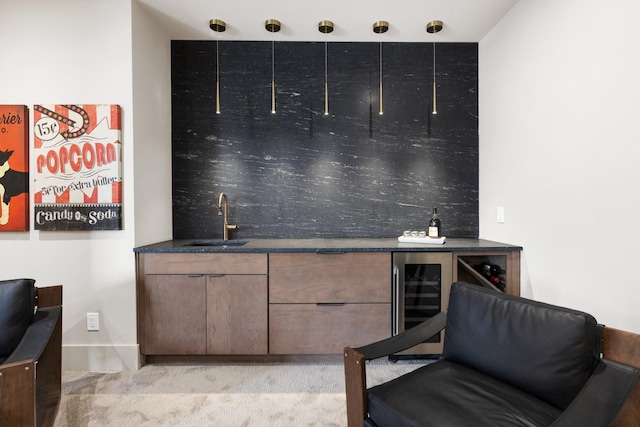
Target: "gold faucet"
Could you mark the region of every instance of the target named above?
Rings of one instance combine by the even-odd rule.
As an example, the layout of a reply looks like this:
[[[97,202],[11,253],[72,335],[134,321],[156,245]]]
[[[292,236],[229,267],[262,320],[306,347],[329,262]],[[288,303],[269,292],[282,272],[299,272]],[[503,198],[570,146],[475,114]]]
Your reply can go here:
[[[223,240],[225,241],[229,239],[228,232],[230,230],[235,230],[239,229],[239,225],[233,225],[228,223],[228,204],[227,195],[223,192],[219,195],[218,210],[218,216],[223,215],[224,224],[223,225]]]

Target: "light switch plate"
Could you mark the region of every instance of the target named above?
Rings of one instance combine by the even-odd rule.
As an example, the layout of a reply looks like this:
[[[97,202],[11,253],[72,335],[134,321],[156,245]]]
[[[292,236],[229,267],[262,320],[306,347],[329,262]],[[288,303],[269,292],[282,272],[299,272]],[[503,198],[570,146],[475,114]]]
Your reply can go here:
[[[505,221],[505,216],[504,207],[500,206],[498,206],[497,209],[497,222],[500,223],[504,223]]]
[[[87,313],[87,331],[99,331],[99,313]]]

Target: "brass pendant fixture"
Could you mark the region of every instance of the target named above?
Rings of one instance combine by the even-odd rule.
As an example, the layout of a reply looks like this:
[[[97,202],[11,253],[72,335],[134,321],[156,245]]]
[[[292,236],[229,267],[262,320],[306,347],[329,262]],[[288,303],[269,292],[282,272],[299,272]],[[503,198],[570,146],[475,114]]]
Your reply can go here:
[[[435,20],[430,22],[426,25],[426,31],[429,33],[436,33],[442,30],[443,26],[443,22],[439,20]]]
[[[226,30],[226,25],[224,21],[217,19],[211,19],[210,22],[210,29],[218,33],[223,32]]]
[[[433,89],[432,114],[435,115],[437,114],[437,100],[436,77],[436,46],[434,41],[433,46]],[[443,26],[443,22],[439,20],[435,20],[430,22],[426,26],[426,31],[431,34],[434,34],[442,30]]]
[[[272,74],[271,107],[271,113],[274,114],[276,113],[276,99],[275,76],[275,42],[276,41],[272,40]],[[273,19],[269,19],[265,21],[265,29],[270,32],[273,33],[280,31],[281,27],[280,21]]]
[[[218,41],[216,38],[216,114],[220,114],[221,111],[220,106],[220,85],[219,62],[219,48]],[[224,32],[226,29],[226,25],[224,21],[217,19],[210,19],[210,29],[218,33]]]
[[[386,21],[378,21],[373,24],[373,29],[374,33],[378,33],[379,34],[387,32],[389,28],[389,23]]]
[[[324,48],[324,68],[325,78],[324,91],[325,95],[324,100],[324,115],[327,116],[329,115],[329,106],[328,83],[328,45],[325,39]],[[318,29],[321,33],[328,34],[333,32],[334,26],[333,21],[324,20],[318,23]]]
[[[384,115],[383,102],[383,45],[380,41],[379,48],[379,115]],[[374,33],[381,34],[387,32],[389,28],[389,23],[386,21],[378,21],[373,24],[373,29]]]

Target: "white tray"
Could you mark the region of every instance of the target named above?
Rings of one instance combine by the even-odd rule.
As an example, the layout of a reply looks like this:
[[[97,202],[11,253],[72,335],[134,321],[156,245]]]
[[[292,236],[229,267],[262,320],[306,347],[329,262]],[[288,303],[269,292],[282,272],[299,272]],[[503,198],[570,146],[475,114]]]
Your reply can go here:
[[[445,243],[446,237],[433,238],[431,237],[411,237],[399,236],[398,241],[402,243],[408,243],[431,244],[439,244],[441,245]]]

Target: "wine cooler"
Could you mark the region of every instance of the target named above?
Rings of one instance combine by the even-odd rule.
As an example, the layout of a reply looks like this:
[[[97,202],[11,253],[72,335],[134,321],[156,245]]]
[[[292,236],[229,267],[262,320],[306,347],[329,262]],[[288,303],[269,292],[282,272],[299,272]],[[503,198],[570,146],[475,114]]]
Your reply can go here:
[[[452,279],[452,261],[453,257],[451,253],[407,252],[398,252],[393,255],[394,270],[393,297],[393,311],[392,334],[396,335],[436,315],[447,307]],[[433,357],[440,355],[443,348],[444,330],[433,337],[414,347],[390,357],[390,359]]]

